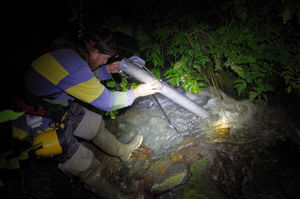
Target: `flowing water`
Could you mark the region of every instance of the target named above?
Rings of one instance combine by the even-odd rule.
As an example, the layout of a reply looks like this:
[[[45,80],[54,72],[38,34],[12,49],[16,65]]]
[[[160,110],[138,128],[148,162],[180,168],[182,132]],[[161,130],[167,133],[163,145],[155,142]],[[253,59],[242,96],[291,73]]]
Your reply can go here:
[[[121,114],[114,120],[110,121],[107,125],[110,130],[118,135],[120,141],[127,142],[136,134],[142,134],[144,138],[143,144],[148,147],[153,154],[153,158],[158,158],[163,157],[174,151],[178,150],[178,144],[181,143],[186,136],[194,136],[194,141],[197,140],[208,142],[223,142],[240,144],[248,142],[255,142],[261,144],[272,137],[276,135],[277,128],[285,128],[278,124],[278,119],[284,119],[272,116],[270,110],[265,109],[263,105],[253,104],[247,100],[241,101],[237,101],[220,92],[217,97],[213,89],[206,89],[198,95],[194,95],[186,93],[182,90],[178,88],[178,92],[190,98],[202,107],[211,113],[211,117],[206,119],[202,119],[165,97],[159,94],[156,95],[161,105],[171,122],[171,125],[168,125],[168,121],[152,96],[150,96],[138,99],[131,107],[127,109],[125,113]],[[266,118],[269,114],[272,118]]]
[[[235,190],[239,188],[242,183],[246,183],[245,176],[249,175],[251,163],[256,156],[277,140],[283,140],[289,137],[298,141],[299,137],[289,120],[282,112],[276,109],[272,109],[263,104],[257,104],[253,103],[248,100],[238,101],[219,91],[216,93],[214,89],[208,88],[197,95],[186,93],[181,89],[177,91],[190,98],[209,112],[212,116],[206,119],[202,119],[178,105],[169,99],[159,94],[155,94],[161,105],[171,122],[168,126],[168,121],[152,96],[143,97],[136,100],[132,106],[122,113],[119,114],[115,120],[109,120],[106,125],[108,129],[116,135],[120,141],[127,142],[136,134],[142,134],[144,138],[143,144],[149,149],[146,153],[151,153],[150,160],[146,161],[153,161],[170,156],[182,151],[181,158],[188,165],[193,161],[200,156],[210,161],[212,178],[228,190],[228,195],[236,195]],[[141,169],[146,166],[140,164]]]

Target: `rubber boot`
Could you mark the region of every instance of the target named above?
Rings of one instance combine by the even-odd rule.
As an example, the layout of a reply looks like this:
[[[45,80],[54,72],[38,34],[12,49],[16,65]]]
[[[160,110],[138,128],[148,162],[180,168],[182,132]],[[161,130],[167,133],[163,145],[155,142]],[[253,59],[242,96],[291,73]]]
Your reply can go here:
[[[59,166],[60,169],[66,173],[79,177],[81,181],[87,189],[94,193],[98,197],[101,199],[142,199],[145,197],[140,193],[128,195],[123,194],[106,181],[106,179],[101,175],[102,169],[101,164],[97,158],[92,154],[92,152],[86,149],[81,146],[80,150],[76,152],[74,156],[65,163]],[[88,166],[84,166],[88,159],[90,163],[91,162]]]
[[[99,160],[94,157],[93,158],[92,163],[90,167],[83,173],[78,176],[84,184],[86,188],[90,190],[98,197],[102,199],[142,199],[144,198],[143,194],[140,193],[127,195],[123,194],[120,192],[109,183],[108,183],[104,177],[102,177],[101,172],[102,169]]]
[[[128,143],[124,144],[117,140],[115,136],[105,128],[105,126],[104,122],[102,122],[99,129],[97,133],[92,140],[94,144],[98,146],[99,148],[109,155],[114,156],[119,158],[124,162],[128,161],[130,159],[132,152],[136,149],[141,145],[143,140],[143,136],[138,134]]]

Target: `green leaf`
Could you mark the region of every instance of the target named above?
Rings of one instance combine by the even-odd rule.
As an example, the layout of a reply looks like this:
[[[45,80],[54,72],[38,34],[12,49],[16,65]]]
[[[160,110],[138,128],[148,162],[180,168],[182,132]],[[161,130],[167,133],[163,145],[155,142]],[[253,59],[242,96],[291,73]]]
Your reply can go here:
[[[122,77],[121,82],[120,84],[121,88],[126,88],[128,82],[126,78],[124,77]]]
[[[232,68],[231,69],[238,74],[241,78],[245,78],[245,74],[243,68],[239,66],[234,65],[230,67]]]
[[[216,68],[218,71],[221,67],[221,62],[222,64],[221,57],[222,56],[217,56],[215,59]]]
[[[14,120],[18,118],[24,114],[26,112],[15,112],[11,110],[3,110],[5,111],[0,111],[0,123],[2,123],[10,120]]]
[[[106,86],[110,88],[112,88],[116,87],[116,85],[114,81],[110,81],[106,83]]]
[[[265,84],[264,87],[264,91],[275,91],[275,90],[271,85],[267,84]]]
[[[222,26],[215,31],[217,36],[220,36],[224,34],[226,30],[227,29],[223,26]]]
[[[136,87],[140,84],[138,84],[134,82],[131,84],[130,90],[131,89],[137,88]]]
[[[249,100],[252,101],[258,96],[258,93],[256,92],[250,92],[249,95]]]
[[[10,170],[13,169],[19,169],[20,167],[19,160],[23,160],[28,159],[28,155],[27,150],[22,152],[21,152],[19,156],[15,158],[12,158],[8,161],[5,159],[8,155],[12,153],[14,151],[7,151],[1,154],[0,159],[0,169],[2,168]]]
[[[234,81],[236,83],[235,87],[237,90],[239,96],[242,92],[247,86],[247,82],[246,81],[242,79],[239,79]]]
[[[161,78],[161,75],[160,70],[156,69],[158,68],[154,68],[150,70],[152,71],[151,72],[159,79]]]
[[[198,84],[199,87],[207,87],[207,84],[203,83]]]
[[[111,119],[115,119],[117,114],[118,114],[118,111],[111,111],[110,114]]]
[[[291,19],[291,12],[289,8],[287,8],[284,13],[283,16],[283,24],[284,24],[289,20]]]
[[[2,158],[0,160],[0,169],[4,168],[4,167],[7,163],[8,161],[6,159]]]
[[[256,61],[256,59],[251,56],[245,55],[246,54],[241,54],[237,56],[236,63],[239,64],[244,64],[255,63]]]
[[[10,170],[15,169],[19,169],[20,168],[19,159],[17,158],[13,158],[8,161],[8,162],[4,167],[4,169]]]
[[[114,111],[110,111],[105,113],[106,116],[110,116],[111,119],[115,119],[117,114],[118,114],[118,111],[116,110]]]
[[[247,10],[241,10],[243,11],[239,13],[239,17],[245,22],[246,18],[247,18],[248,14]]]
[[[13,153],[13,151],[6,151],[4,152],[0,155],[0,159],[5,158],[9,155]]]
[[[21,153],[18,157],[19,160],[23,160],[28,159],[28,153],[25,151],[21,152]]]

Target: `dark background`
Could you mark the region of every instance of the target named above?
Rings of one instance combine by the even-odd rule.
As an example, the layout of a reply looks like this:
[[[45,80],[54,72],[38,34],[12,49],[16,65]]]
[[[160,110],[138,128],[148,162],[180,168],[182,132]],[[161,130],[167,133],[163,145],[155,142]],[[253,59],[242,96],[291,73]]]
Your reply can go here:
[[[0,7],[1,21],[1,31],[2,63],[0,68],[1,102],[1,110],[10,108],[12,89],[12,85],[18,77],[18,73],[26,66],[32,53],[52,40],[67,34],[76,34],[79,29],[79,22],[88,27],[93,26],[110,28],[110,26],[130,26],[134,29],[142,28],[150,33],[153,30],[161,26],[161,21],[167,17],[174,18],[178,18],[188,16],[196,17],[202,21],[216,27],[221,25],[219,17],[215,12],[213,5],[218,9],[223,5],[224,1],[218,0],[205,1],[193,0],[153,0],[141,1],[133,0],[121,1],[113,0],[109,1],[89,0],[78,1],[72,0],[31,0],[18,2],[12,1],[3,1]],[[22,175],[26,175],[28,179],[32,179],[26,183],[32,183],[32,187],[40,191],[36,194],[42,194],[46,192],[45,187],[41,188],[41,184],[49,184],[53,195],[47,198],[55,198],[60,195],[63,198],[85,198],[81,196],[86,193],[86,198],[90,198],[94,197],[88,192],[85,192],[80,183],[76,181],[73,184],[56,169],[56,163],[52,160],[43,160],[38,163],[27,161],[21,163],[23,171],[4,171],[10,178],[19,180],[14,181],[12,180],[8,186],[10,191],[16,191],[17,198],[22,198],[23,190],[22,179]],[[0,124],[1,130],[1,151],[8,149],[14,149],[16,154],[25,149],[29,145],[13,140],[10,136],[10,126],[6,124]],[[268,103],[282,106],[282,108],[299,126],[299,98],[283,98]],[[280,159],[291,157],[297,164],[298,152],[299,148],[298,143],[293,143],[293,152],[297,152],[295,156],[285,149],[289,147],[284,145],[283,150],[273,149],[279,154],[285,157]],[[253,1],[253,10],[260,8],[257,1]],[[273,20],[277,20],[280,18],[273,16],[269,16]],[[74,17],[74,11],[78,17],[77,21]],[[30,198],[42,198],[42,196],[36,197],[34,195]],[[63,183],[67,187],[60,187]],[[59,180],[61,183],[52,183]],[[3,175],[3,169],[0,174]]]

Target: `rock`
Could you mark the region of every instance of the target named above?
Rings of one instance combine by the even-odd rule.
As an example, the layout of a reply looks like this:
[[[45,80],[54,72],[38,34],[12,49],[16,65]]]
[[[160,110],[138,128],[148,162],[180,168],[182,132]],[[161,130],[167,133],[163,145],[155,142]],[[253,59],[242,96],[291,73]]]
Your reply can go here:
[[[179,185],[184,183],[186,179],[187,175],[187,168],[184,162],[177,162],[168,166],[165,170],[161,175],[161,176],[157,178],[152,187],[152,190],[157,193],[167,191],[172,189],[175,187],[179,186]]]
[[[224,199],[228,199],[227,195],[221,190],[219,188],[216,184],[212,178],[209,173],[209,161],[207,160],[202,159],[197,161],[190,165],[191,177],[187,183],[188,184],[186,189],[184,190],[183,194],[183,198],[199,198]]]
[[[180,199],[184,198],[182,196],[184,191],[186,187],[186,184],[183,185],[178,187],[171,190],[171,191],[164,193],[161,195],[156,198],[158,199]]]

